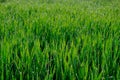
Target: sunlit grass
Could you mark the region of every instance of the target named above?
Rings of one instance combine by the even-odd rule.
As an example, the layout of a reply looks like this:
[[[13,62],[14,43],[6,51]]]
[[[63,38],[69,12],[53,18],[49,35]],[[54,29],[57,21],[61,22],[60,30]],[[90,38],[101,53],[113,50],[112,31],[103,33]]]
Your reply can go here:
[[[19,1],[8,1],[5,3],[0,3],[0,61],[0,80],[54,80],[52,79],[59,80],[99,80],[103,79],[108,80],[106,79],[119,80],[120,78],[120,13],[120,7],[117,2],[109,2],[106,0],[102,2],[97,1],[93,0],[88,1],[86,0],[85,1],[81,0],[81,3],[79,0],[73,1],[57,1],[52,0],[48,1],[49,0],[43,1],[41,0],[36,2],[32,1],[25,2]]]

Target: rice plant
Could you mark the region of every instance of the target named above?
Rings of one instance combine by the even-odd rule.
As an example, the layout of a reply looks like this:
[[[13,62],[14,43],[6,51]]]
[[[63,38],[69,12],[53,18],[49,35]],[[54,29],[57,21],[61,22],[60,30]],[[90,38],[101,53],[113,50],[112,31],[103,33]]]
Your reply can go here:
[[[12,1],[12,0],[4,4],[0,3],[0,80],[119,80],[120,78],[120,13],[120,5],[119,7],[120,1],[116,0],[108,2],[107,0],[102,0],[98,1],[92,0],[68,0],[60,1],[50,0],[52,1],[44,0],[46,1],[40,0],[36,0],[36,3],[34,0],[18,1]]]

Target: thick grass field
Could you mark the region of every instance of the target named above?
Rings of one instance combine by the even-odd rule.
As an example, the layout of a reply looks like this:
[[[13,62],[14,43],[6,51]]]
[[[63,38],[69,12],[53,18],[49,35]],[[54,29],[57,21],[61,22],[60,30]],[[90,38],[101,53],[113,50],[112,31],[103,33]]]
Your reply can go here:
[[[120,80],[120,0],[25,0],[13,0],[5,0],[7,1],[1,0],[0,5],[0,80]]]

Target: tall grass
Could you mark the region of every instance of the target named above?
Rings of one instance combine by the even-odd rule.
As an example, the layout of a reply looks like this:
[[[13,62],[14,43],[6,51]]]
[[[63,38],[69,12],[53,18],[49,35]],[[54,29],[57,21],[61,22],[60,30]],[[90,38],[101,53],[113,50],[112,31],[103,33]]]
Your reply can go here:
[[[99,80],[103,79],[108,80],[120,80],[120,14],[119,16],[120,11],[120,7],[117,2],[109,2],[107,5],[107,2],[100,2],[96,4],[93,0],[89,1],[81,1],[83,0],[77,2],[73,1],[69,2],[66,0],[67,3],[63,2],[49,3],[38,3],[31,0],[31,3],[21,2],[20,3],[16,2],[8,2],[0,5],[0,80],[58,80]]]

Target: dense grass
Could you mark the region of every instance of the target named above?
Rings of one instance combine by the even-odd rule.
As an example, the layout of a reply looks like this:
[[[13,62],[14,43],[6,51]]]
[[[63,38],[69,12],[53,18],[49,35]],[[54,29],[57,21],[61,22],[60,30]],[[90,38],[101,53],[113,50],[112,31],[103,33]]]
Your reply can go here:
[[[82,1],[76,0],[72,1],[68,0],[64,1],[44,0],[42,1],[36,0],[36,2],[28,0],[28,2],[24,1],[8,1],[0,4],[0,80],[54,80],[111,80],[120,80],[120,8],[120,4],[118,0],[111,1],[105,0],[98,0],[100,1],[94,0],[80,0]]]

